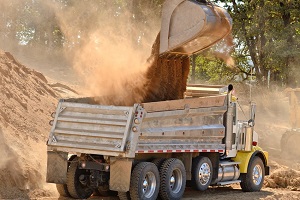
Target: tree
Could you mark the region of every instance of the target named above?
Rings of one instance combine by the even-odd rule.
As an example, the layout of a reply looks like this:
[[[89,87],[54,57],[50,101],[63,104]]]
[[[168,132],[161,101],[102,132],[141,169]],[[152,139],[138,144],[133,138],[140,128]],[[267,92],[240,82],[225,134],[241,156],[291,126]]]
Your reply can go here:
[[[295,77],[297,77],[295,69],[300,67],[296,63],[296,58],[300,56],[299,47],[300,38],[299,31],[299,25],[300,27],[299,17],[300,13],[299,8],[300,4],[295,0],[226,0],[219,0],[215,2],[223,3],[230,13],[233,19],[233,33],[236,43],[236,53],[241,52],[242,54],[237,55],[239,58],[244,57],[243,61],[248,60],[248,64],[244,62],[243,65],[248,65],[248,68],[254,67],[257,77],[260,82],[266,77],[269,70],[272,72],[272,80],[281,83],[292,85],[295,83]],[[240,69],[241,63],[237,62],[238,69]]]

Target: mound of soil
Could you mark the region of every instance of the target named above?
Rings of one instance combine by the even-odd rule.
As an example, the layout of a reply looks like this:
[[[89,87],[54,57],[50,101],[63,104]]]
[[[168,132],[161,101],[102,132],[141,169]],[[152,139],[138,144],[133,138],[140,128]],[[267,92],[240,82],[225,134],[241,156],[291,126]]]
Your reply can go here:
[[[46,143],[50,127],[48,123],[51,119],[51,113],[55,108],[58,96],[52,88],[48,86],[46,78],[40,73],[26,67],[21,64],[9,53],[0,50],[0,135],[0,150],[1,154],[0,171],[0,198],[21,198],[36,197],[41,192],[43,196],[47,196],[48,191],[43,190],[45,182],[46,168]]]
[[[293,190],[300,191],[300,171],[295,170],[285,166],[281,166],[277,164],[274,165],[275,169],[275,170],[272,171],[271,175],[266,177],[265,180],[265,187],[276,188],[287,188]]]

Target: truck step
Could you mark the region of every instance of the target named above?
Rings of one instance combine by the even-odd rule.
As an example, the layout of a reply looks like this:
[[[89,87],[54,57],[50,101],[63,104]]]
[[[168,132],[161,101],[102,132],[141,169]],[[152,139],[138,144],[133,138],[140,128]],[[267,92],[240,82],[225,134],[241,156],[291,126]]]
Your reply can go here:
[[[220,162],[220,166],[222,166],[235,165],[240,164],[240,162]]]
[[[235,180],[233,181],[228,181],[222,182],[218,182],[217,185],[222,185],[220,186],[225,185],[236,183],[240,183],[242,181],[240,180]]]

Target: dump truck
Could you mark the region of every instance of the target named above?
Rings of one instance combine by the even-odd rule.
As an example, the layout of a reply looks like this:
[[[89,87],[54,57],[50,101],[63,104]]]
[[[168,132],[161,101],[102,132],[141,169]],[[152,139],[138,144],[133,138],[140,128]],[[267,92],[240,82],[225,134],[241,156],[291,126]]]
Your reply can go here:
[[[269,175],[268,152],[264,151],[258,146],[257,135],[254,130],[255,120],[255,103],[251,104],[249,120],[240,120],[238,114],[238,100],[233,94],[233,86],[209,85],[189,85],[186,90],[184,99],[180,99],[151,102],[138,102],[130,106],[97,104],[94,98],[83,98],[61,99],[54,113],[47,145],[47,182],[56,184],[58,191],[61,195],[84,200],[94,194],[108,195],[112,192],[117,192],[120,199],[148,199],[154,200],[158,198],[172,200],[181,199],[187,184],[191,185],[196,190],[203,191],[212,185],[223,185],[239,183],[243,191],[259,191],[262,187],[265,175]],[[226,37],[231,29],[231,19],[225,10],[202,1],[182,0],[166,0],[162,8],[162,25],[160,33],[160,56],[164,57],[181,56],[188,56],[207,48]]]
[[[131,107],[98,105],[83,103],[83,99],[69,99],[61,100],[58,104],[49,138],[47,143],[48,147],[47,182],[56,183],[61,195],[76,198],[87,198],[92,195],[95,189],[105,193],[109,190],[118,191],[120,199],[150,199],[156,199],[159,193],[162,199],[181,199],[188,179],[192,187],[201,191],[205,190],[211,185],[225,185],[239,182],[243,191],[259,191],[262,187],[265,175],[269,175],[268,158],[268,153],[257,146],[257,137],[254,130],[255,103],[251,107],[251,118],[247,121],[238,120],[237,101],[229,87],[198,85],[187,88],[186,99],[136,104]]]

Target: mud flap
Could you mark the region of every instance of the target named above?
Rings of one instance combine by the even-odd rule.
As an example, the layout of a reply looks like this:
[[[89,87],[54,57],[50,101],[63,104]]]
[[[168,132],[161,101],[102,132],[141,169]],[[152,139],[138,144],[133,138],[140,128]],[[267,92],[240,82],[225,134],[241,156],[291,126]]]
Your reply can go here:
[[[267,175],[265,176],[270,175],[270,167],[269,166],[265,166],[265,175]]]
[[[64,184],[66,183],[66,179],[68,164],[68,153],[64,152],[47,151],[47,171],[46,182],[51,183]]]
[[[111,162],[110,169],[110,180],[109,182],[110,186],[110,190],[122,192],[126,192],[129,191],[131,174],[132,164],[133,160],[131,159],[122,159],[110,158],[110,164]]]

